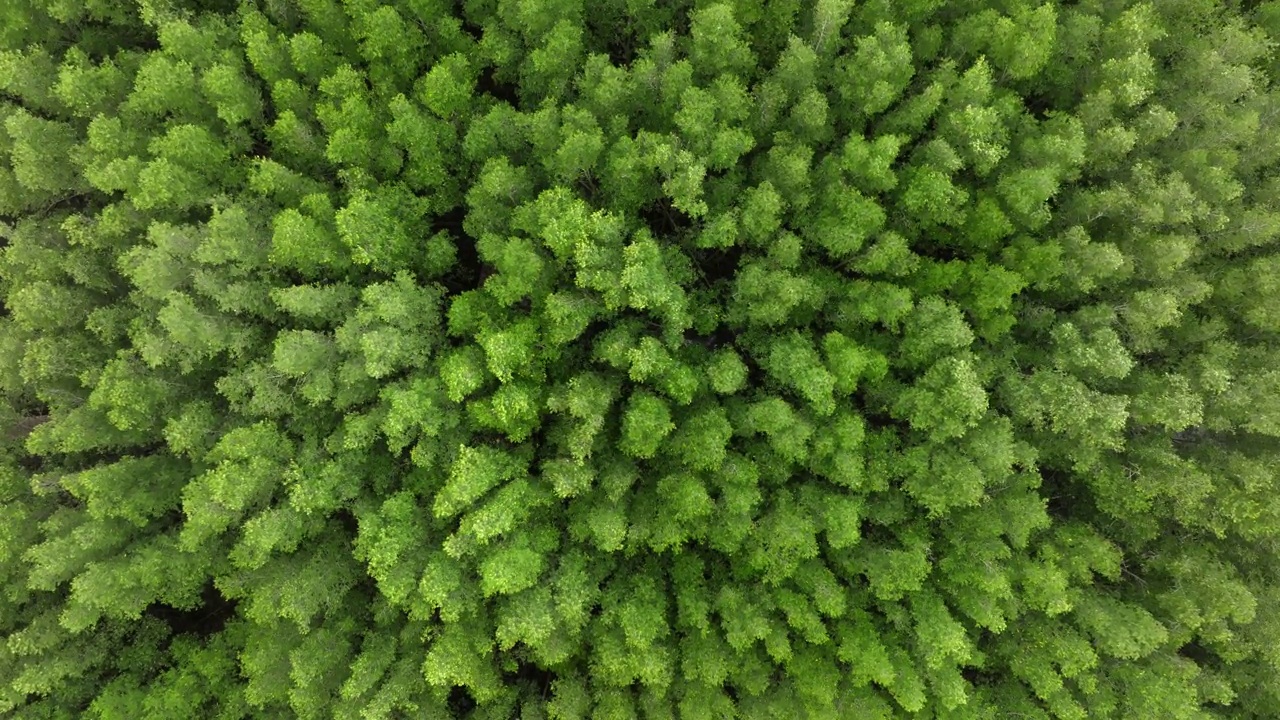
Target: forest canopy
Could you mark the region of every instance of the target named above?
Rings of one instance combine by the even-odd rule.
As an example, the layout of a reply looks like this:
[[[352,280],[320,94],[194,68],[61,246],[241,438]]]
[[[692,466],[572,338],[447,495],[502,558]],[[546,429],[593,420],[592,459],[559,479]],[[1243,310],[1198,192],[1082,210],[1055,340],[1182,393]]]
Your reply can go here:
[[[0,716],[28,719],[455,718],[491,719],[1216,720],[1280,719],[1280,1],[1232,0],[394,0],[3,0],[0,20]]]

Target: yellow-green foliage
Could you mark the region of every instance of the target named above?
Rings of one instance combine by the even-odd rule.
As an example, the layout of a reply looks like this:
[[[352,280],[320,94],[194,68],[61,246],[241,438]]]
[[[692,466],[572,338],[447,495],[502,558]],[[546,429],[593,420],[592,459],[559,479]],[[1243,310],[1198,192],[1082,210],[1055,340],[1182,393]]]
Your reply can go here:
[[[1280,3],[1233,0],[677,0],[2,0],[0,15],[0,716],[20,718],[525,718],[1247,719],[1280,717]]]

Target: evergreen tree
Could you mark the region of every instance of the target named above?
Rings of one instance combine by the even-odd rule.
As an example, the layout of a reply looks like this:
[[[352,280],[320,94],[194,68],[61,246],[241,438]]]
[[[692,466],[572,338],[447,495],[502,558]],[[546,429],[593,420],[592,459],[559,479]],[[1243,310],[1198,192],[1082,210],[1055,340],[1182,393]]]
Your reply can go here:
[[[1280,2],[972,0],[761,2],[298,0],[262,2],[11,0],[0,5],[0,716],[31,718],[1057,718],[1280,718],[1280,516],[1275,468],[1280,465],[1280,165]]]

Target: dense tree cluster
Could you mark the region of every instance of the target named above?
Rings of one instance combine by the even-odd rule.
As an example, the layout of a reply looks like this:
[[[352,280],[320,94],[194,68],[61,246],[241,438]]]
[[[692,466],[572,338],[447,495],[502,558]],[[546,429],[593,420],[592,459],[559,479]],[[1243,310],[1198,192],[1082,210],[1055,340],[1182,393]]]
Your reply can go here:
[[[24,718],[482,718],[1220,719],[1280,718],[1280,1],[1232,0],[678,0],[3,0],[0,24],[0,715]]]

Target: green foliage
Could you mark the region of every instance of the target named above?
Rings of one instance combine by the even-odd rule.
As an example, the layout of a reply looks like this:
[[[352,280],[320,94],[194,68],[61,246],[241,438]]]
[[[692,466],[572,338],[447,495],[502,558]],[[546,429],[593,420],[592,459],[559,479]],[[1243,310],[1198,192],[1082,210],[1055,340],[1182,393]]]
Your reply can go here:
[[[946,0],[640,2],[375,0],[220,1],[11,0],[0,4],[0,716],[27,718],[1045,718],[1275,718],[1280,707],[1280,280],[1279,2]]]

